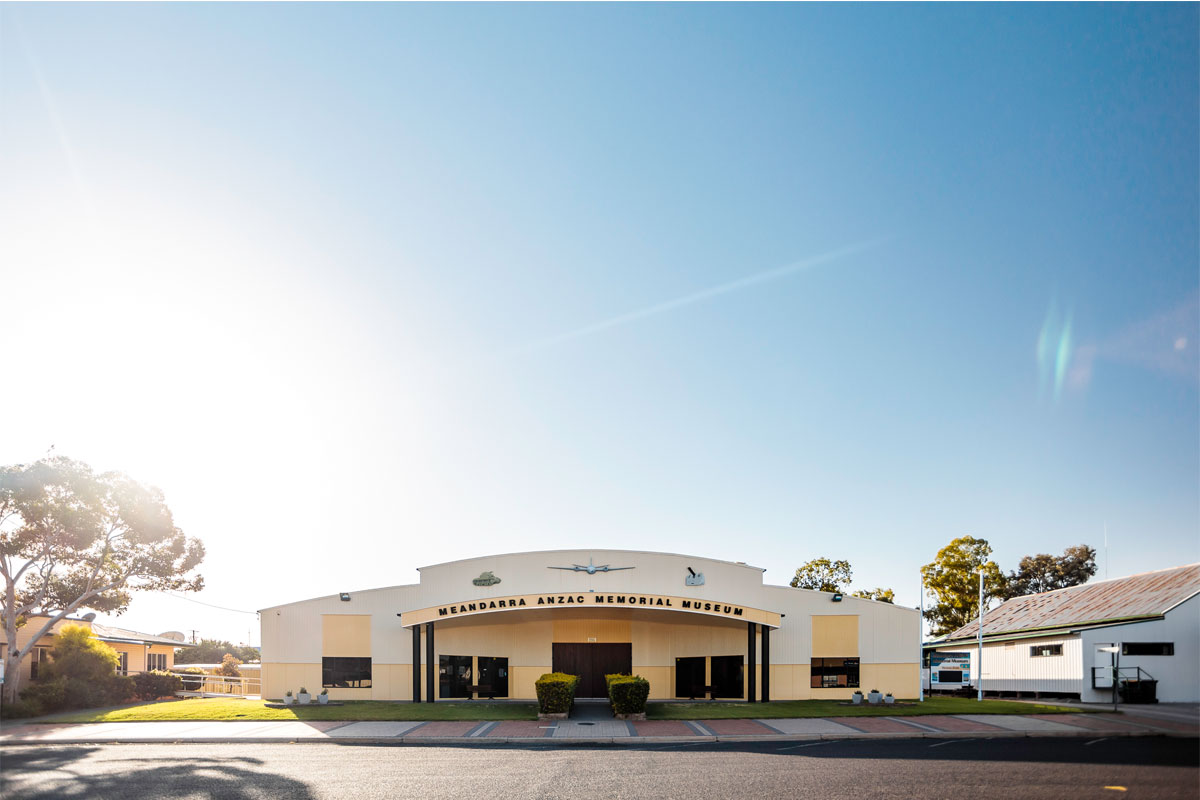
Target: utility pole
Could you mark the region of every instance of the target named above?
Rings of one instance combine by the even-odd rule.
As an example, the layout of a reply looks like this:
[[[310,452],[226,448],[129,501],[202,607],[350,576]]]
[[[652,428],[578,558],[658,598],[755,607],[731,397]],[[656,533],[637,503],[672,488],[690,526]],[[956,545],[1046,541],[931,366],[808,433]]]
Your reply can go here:
[[[919,702],[923,702],[924,698],[925,682],[923,677],[925,660],[924,661],[923,640],[924,598],[924,585],[922,576],[920,583],[920,613],[918,625],[918,642],[919,668],[918,673],[920,686],[919,695]]]
[[[979,603],[978,636],[977,653],[978,657],[977,692],[977,700],[982,703],[983,697],[982,674],[983,644],[984,586],[984,567],[980,565],[979,572]]]

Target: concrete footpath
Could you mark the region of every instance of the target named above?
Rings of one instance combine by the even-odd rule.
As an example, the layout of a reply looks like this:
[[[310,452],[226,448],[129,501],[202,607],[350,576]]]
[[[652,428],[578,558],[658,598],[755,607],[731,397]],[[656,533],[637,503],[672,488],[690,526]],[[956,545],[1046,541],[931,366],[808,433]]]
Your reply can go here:
[[[629,722],[606,719],[575,719],[553,722],[519,721],[342,722],[258,721],[127,722],[79,724],[6,723],[0,726],[0,745],[125,743],[298,742],[444,744],[507,744],[546,745],[576,743],[644,745],[723,741],[772,741],[892,738],[978,738],[1064,736],[1087,737],[1096,740],[1113,737],[1144,736],[1200,737],[1200,716],[1192,704],[1179,708],[1155,707],[1112,714],[952,715],[780,719],[660,720]]]

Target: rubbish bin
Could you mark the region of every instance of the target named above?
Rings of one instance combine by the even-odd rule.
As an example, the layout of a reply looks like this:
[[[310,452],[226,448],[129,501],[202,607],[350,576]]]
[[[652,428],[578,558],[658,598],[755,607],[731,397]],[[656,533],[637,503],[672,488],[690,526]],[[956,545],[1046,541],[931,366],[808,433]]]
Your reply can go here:
[[[1123,702],[1131,704],[1150,704],[1157,703],[1156,691],[1157,679],[1141,679],[1139,680],[1125,680],[1121,686],[1121,694]]]

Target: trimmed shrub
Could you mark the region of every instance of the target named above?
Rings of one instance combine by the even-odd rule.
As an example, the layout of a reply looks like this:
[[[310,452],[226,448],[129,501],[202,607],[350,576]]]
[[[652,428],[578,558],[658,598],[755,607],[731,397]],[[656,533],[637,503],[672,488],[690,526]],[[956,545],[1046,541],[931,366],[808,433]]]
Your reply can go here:
[[[66,708],[67,694],[67,678],[58,678],[52,680],[40,679],[21,691],[20,701],[36,708],[39,713],[52,713]]]
[[[146,673],[139,673],[133,677],[136,695],[138,699],[147,700],[152,700],[165,696],[173,696],[175,692],[181,690],[183,685],[181,678],[168,672],[158,671],[153,671]]]
[[[572,705],[579,680],[578,676],[561,673],[548,673],[541,676],[535,683],[540,713],[568,713]]]
[[[645,713],[647,700],[650,688],[649,681],[639,676],[615,676],[608,684],[608,692],[614,714],[628,715]]]
[[[630,674],[620,673],[614,673],[612,674],[605,674],[606,692],[611,700],[611,685],[614,680],[635,677]]]

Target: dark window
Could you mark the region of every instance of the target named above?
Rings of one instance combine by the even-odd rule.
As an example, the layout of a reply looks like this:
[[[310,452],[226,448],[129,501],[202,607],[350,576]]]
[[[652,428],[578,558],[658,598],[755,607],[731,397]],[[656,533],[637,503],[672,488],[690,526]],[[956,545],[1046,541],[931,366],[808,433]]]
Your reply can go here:
[[[472,683],[472,656],[467,656],[444,655],[439,657],[439,698],[471,698],[470,687]]]
[[[372,686],[372,661],[370,657],[323,657],[322,662],[322,688],[368,688]]]
[[[1128,656],[1174,656],[1174,642],[1126,642],[1122,644],[1121,654]]]
[[[810,683],[810,688],[859,688],[859,658],[812,658],[811,662]]]
[[[743,655],[734,656],[711,656],[711,681],[712,691],[711,696],[715,698],[744,698],[744,670]]]
[[[147,669],[150,671],[165,671],[167,668],[167,658],[166,654],[160,653],[150,653],[147,657]]]
[[[504,657],[485,657],[481,656],[478,660],[478,677],[479,695],[486,697],[508,697],[508,659]]]
[[[36,647],[32,650],[30,667],[31,671],[30,675],[32,680],[37,680],[39,675],[40,663],[49,663],[49,648]]]
[[[1063,652],[1062,644],[1046,644],[1044,645],[1034,645],[1030,647],[1030,657],[1056,656],[1061,656]]]
[[[683,657],[675,659],[676,668],[675,673],[675,697],[694,699],[705,697],[705,657]]]
[[[117,674],[122,675],[126,675],[128,671],[128,652],[121,652],[117,655],[119,656],[119,661],[117,670]]]

